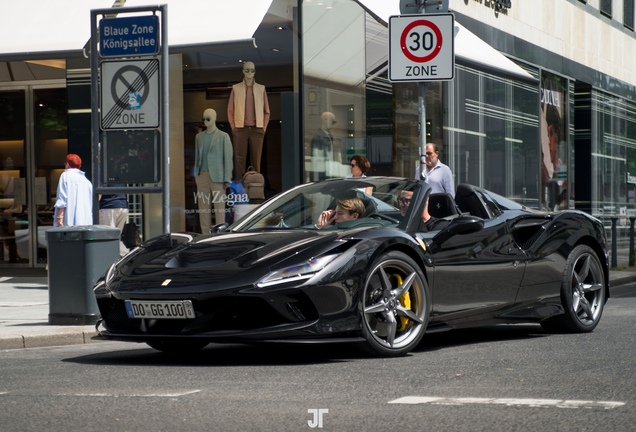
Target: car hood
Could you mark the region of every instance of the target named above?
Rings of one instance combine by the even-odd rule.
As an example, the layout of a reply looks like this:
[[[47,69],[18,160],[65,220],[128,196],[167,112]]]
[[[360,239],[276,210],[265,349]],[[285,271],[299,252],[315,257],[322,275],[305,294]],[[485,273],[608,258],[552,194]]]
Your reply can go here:
[[[184,241],[175,235],[164,235],[145,244],[131,257],[118,266],[113,279],[109,283],[112,290],[120,292],[142,291],[146,293],[176,290],[182,291],[187,286],[198,292],[236,287],[244,287],[255,283],[283,261],[301,253],[311,247],[318,254],[338,245],[338,233],[334,232],[303,231],[297,230],[283,231],[282,230],[239,233],[226,233],[208,236],[190,237],[191,241]]]

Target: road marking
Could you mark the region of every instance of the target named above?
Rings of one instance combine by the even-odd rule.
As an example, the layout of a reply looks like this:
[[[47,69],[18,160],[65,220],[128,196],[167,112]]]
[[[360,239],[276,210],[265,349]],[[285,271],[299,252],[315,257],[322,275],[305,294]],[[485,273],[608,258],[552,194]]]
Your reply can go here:
[[[0,283],[7,281],[12,279],[12,277],[0,277]]]
[[[55,396],[87,397],[132,397],[130,398],[138,397],[142,398],[159,397],[176,397],[185,396],[197,393],[202,390],[193,390],[189,391],[180,393],[169,393],[161,394],[157,393],[143,394],[118,394],[98,393],[94,393],[85,394],[81,393],[77,394],[58,394]]]
[[[623,402],[605,401],[571,400],[552,399],[492,398],[455,398],[433,397],[407,396],[387,402],[390,404],[419,404],[452,405],[479,404],[501,405],[512,406],[546,407],[569,408],[598,408],[611,409],[620,407],[627,404]]]

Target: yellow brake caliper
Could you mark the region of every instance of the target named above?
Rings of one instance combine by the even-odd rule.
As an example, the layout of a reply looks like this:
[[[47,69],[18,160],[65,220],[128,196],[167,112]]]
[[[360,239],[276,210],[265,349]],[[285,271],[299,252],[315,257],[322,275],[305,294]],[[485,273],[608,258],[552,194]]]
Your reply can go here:
[[[407,292],[399,298],[401,304],[404,308],[409,309],[411,308],[410,294]],[[400,324],[397,331],[402,331],[405,329],[408,322],[408,319],[404,317],[400,317]],[[396,278],[397,286],[399,286],[404,282],[400,275],[396,274],[391,275]]]

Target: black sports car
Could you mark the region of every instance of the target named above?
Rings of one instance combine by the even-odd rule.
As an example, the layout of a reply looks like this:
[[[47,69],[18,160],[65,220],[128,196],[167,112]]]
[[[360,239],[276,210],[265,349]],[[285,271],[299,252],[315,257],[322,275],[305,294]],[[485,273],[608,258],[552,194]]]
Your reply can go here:
[[[590,332],[597,326],[609,294],[607,245],[602,222],[578,210],[548,213],[532,210],[491,192],[466,184],[458,185],[455,200],[448,194],[431,194],[427,183],[407,179],[378,177],[330,180],[298,186],[268,200],[232,226],[223,225],[213,228],[214,234],[172,233],[149,240],[113,265],[94,288],[102,319],[97,328],[101,338],[148,343],[152,347],[166,352],[199,349],[211,342],[223,342],[356,343],[374,355],[401,356],[414,348],[426,333],[490,324],[531,322],[551,331]],[[352,203],[358,206],[346,218],[321,217],[324,210],[341,210]],[[427,209],[436,224],[422,222]]]

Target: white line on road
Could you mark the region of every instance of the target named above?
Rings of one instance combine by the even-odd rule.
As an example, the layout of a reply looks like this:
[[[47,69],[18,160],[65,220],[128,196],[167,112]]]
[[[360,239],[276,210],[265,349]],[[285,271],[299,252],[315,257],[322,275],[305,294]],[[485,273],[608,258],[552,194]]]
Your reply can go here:
[[[422,404],[451,405],[482,404],[516,406],[543,407],[572,408],[598,408],[611,409],[623,406],[625,402],[603,401],[571,400],[551,399],[546,399],[498,398],[456,398],[434,397],[407,396],[387,402],[390,404]]]
[[[105,393],[83,394],[59,394],[56,396],[88,397],[143,397],[176,397],[185,396],[197,393],[202,390],[193,390],[189,391],[180,393],[166,393],[162,394],[158,393],[142,394],[109,394]]]

